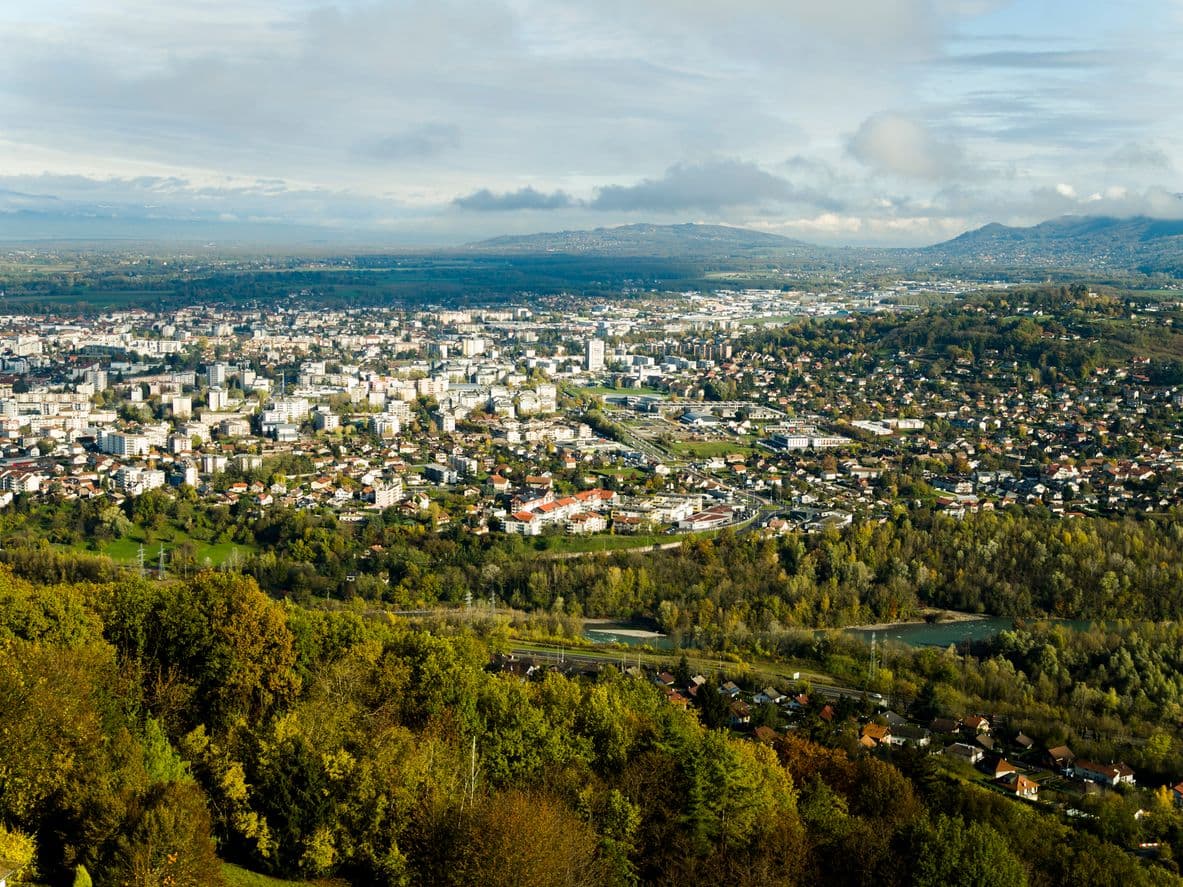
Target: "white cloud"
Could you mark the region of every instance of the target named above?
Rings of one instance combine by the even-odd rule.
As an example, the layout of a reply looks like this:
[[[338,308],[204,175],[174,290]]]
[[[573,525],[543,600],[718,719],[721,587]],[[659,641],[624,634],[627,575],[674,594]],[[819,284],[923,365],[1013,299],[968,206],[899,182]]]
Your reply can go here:
[[[852,156],[877,172],[911,178],[936,180],[954,177],[962,170],[964,159],[962,149],[952,142],[938,137],[921,121],[900,113],[883,113],[865,119],[849,141],[848,149]]]
[[[107,183],[104,199],[136,206],[155,200],[178,212],[295,218],[325,225],[387,225],[413,217],[442,240],[458,240],[547,219],[573,227],[654,216],[740,223],[815,225],[817,236],[904,237],[1063,207],[1174,209],[1154,194],[1170,192],[1183,127],[1183,101],[1171,70],[1181,29],[1143,0],[1126,16],[1084,4],[1066,37],[1037,5],[985,0],[737,0],[727,5],[701,0],[216,0],[181,5],[148,0],[11,0],[0,7],[0,171],[60,174],[41,183],[64,202],[87,200],[65,174]]]

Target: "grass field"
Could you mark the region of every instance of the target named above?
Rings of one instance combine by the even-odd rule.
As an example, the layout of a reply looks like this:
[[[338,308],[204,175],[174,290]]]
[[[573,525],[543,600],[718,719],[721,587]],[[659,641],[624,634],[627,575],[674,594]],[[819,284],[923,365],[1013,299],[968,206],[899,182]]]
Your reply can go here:
[[[181,531],[171,530],[158,535],[153,541],[148,541],[144,532],[138,527],[127,536],[100,545],[97,549],[84,544],[71,546],[74,550],[107,556],[119,563],[135,563],[138,559],[140,544],[144,544],[145,560],[148,565],[155,565],[162,542],[167,556],[178,546],[188,542],[193,546],[196,562],[200,567],[205,565],[218,566],[237,554],[237,558],[246,558],[255,552],[254,546],[225,542],[219,543],[194,540]]]
[[[256,873],[229,863],[223,863],[222,872],[224,878],[229,887],[345,887],[346,882],[338,880],[326,880],[306,881],[286,880]]]
[[[545,554],[580,553],[650,547],[654,545],[681,541],[684,537],[661,534],[615,535],[596,534],[598,535],[544,537],[546,547],[540,550]]]
[[[590,472],[593,476],[602,477],[610,477],[623,480],[642,481],[646,478],[646,473],[640,469],[632,468],[621,468],[619,469],[595,469]]]
[[[722,440],[720,441],[674,441],[669,447],[670,451],[677,455],[696,458],[707,458],[715,456],[724,456],[731,453],[739,453],[747,456],[756,451],[753,446],[733,441]]]

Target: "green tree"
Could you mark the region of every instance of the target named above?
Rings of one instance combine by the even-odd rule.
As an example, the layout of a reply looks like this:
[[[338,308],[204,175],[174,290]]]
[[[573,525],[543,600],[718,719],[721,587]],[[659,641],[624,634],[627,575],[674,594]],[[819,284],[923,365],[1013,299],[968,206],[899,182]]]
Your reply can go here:
[[[17,830],[11,830],[0,824],[0,876],[12,877],[12,873],[18,873],[32,863],[36,853],[36,844],[33,838]]]
[[[968,825],[959,817],[942,816],[936,819],[921,844],[913,872],[913,884],[918,887],[1025,887],[1028,874],[1010,848],[1008,841],[990,825],[977,822]]]

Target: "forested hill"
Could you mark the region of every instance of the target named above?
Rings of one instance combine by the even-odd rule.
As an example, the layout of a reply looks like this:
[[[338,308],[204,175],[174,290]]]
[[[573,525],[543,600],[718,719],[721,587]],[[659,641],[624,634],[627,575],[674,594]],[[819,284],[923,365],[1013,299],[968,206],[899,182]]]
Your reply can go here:
[[[781,254],[820,255],[828,251],[824,248],[772,234],[734,227],[689,223],[670,225],[636,224],[613,227],[498,237],[469,245],[467,249],[490,252],[533,253],[556,252],[597,255],[673,257],[710,257]]]
[[[730,260],[761,259],[786,263],[819,263],[834,267],[851,265],[916,270],[946,269],[1025,273],[1068,269],[1183,274],[1183,220],[1067,216],[1028,227],[1010,227],[995,223],[961,234],[951,240],[920,249],[894,248],[825,247],[749,229],[700,224],[655,225],[646,224],[499,237],[467,245],[466,251],[490,254],[562,254],[566,255]]]
[[[1183,271],[1183,220],[1169,220],[1140,217],[1127,218],[1067,216],[1030,227],[1010,227],[999,224],[990,224],[917,252],[920,258],[969,266],[1008,269],[1024,266],[1031,268],[1051,268],[1080,267],[1139,270],[1147,273],[1164,272],[1176,274]]]
[[[879,886],[1121,884],[1130,887],[1179,884],[1172,855],[1151,866],[1128,850],[1143,832],[1168,847],[1183,846],[1183,817],[1171,803],[1117,795],[1075,801],[1085,811],[1077,823],[977,785],[971,771],[947,771],[930,755],[869,755],[855,739],[858,701],[812,702],[794,730],[761,742],[702,724],[696,713],[671,704],[649,679],[606,668],[589,672],[497,670],[491,653],[506,627],[473,620],[426,630],[378,614],[310,609],[271,600],[246,576],[207,572],[185,581],[160,582],[125,576],[113,582],[46,586],[27,582],[0,568],[0,696],[5,714],[0,754],[0,853],[35,884],[89,884],[112,885],[196,887],[258,883],[223,877],[220,858],[275,875],[353,885],[533,885],[537,887],[637,887],[641,885],[875,885]],[[1017,676],[1008,659],[971,672],[956,653],[933,652],[915,661],[932,675],[922,703],[926,713],[970,705],[951,684],[1014,688]],[[1072,682],[1078,654],[1026,633],[1012,638],[1010,654]],[[1119,673],[1141,674],[1142,651],[1137,649]],[[722,701],[702,687],[702,717]],[[1160,638],[1164,649],[1179,649],[1175,635]],[[1090,704],[1090,695],[1073,693],[1073,706]],[[1171,740],[1153,745],[1169,761]]]

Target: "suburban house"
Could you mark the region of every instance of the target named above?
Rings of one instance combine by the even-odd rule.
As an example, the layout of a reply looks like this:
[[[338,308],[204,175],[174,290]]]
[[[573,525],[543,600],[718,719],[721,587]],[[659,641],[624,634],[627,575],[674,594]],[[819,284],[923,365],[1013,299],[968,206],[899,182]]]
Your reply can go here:
[[[938,717],[933,719],[929,726],[932,732],[940,734],[952,734],[957,732],[961,726],[961,722],[956,719]]]
[[[986,734],[990,732],[991,726],[989,720],[982,716],[972,715],[963,719],[962,724],[966,731],[974,735]]]
[[[1053,748],[1048,749],[1045,758],[1045,763],[1051,768],[1057,770],[1064,770],[1071,767],[1076,757],[1069,747],[1065,746],[1058,746]]]
[[[775,730],[767,726],[762,725],[758,727],[753,731],[755,739],[765,745],[772,745],[779,736]]]
[[[892,734],[892,728],[887,726],[874,723],[868,723],[862,727],[861,734],[861,744],[867,747],[872,747],[885,742],[889,742]]]
[[[740,700],[736,700],[730,704],[728,722],[730,727],[736,727],[749,724],[751,719],[751,710],[747,703]]]
[[[958,742],[952,744],[944,749],[943,754],[963,761],[971,765],[976,765],[984,758],[984,752],[980,748],[963,743]]]
[[[1174,805],[1177,807],[1183,807],[1183,782],[1181,782],[1172,787],[1172,794]]]
[[[909,745],[919,748],[927,747],[931,741],[931,732],[925,728],[908,724],[898,726],[892,726],[890,734],[885,741],[892,745],[899,746]]]
[[[995,763],[992,774],[995,780],[1000,780],[1010,775],[1018,772],[1017,767],[1004,759],[1006,758],[1001,758]]]
[[[1127,765],[1121,762],[1110,764],[1098,764],[1082,759],[1077,759],[1073,765],[1073,774],[1076,778],[1115,787],[1121,784],[1135,785],[1135,772]]]
[[[1039,784],[1017,772],[1011,772],[997,779],[998,784],[1007,790],[1014,793],[1016,797],[1034,801],[1038,800]]]
[[[770,687],[765,687],[762,691],[756,694],[753,699],[756,704],[763,704],[768,703],[779,704],[785,701],[785,696],[774,688]]]

